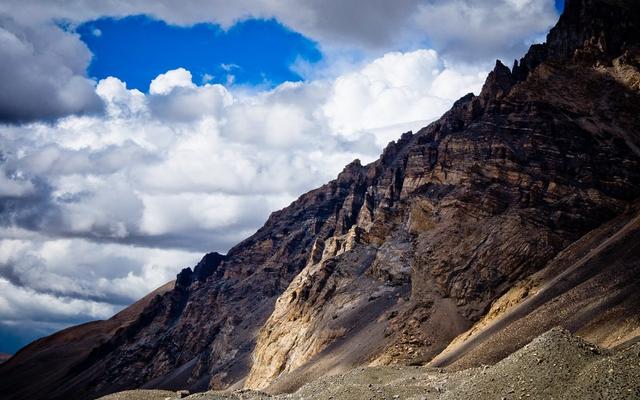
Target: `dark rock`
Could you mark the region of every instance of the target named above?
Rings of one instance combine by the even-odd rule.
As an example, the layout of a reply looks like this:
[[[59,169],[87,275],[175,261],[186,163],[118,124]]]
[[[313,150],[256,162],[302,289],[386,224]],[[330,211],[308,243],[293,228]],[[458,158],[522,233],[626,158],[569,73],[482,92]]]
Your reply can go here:
[[[226,257],[216,252],[206,254],[203,258],[195,267],[193,272],[196,279],[202,282],[206,280],[209,277],[215,274],[219,277],[222,275],[223,271],[219,271],[219,267]]]
[[[500,98],[506,95],[512,87],[515,82],[515,80],[510,70],[498,59],[494,68],[486,80],[479,97],[484,102]]]
[[[176,280],[176,287],[179,288],[183,288],[181,289],[187,288],[191,285],[193,278],[193,271],[189,268],[185,268],[177,275]]]

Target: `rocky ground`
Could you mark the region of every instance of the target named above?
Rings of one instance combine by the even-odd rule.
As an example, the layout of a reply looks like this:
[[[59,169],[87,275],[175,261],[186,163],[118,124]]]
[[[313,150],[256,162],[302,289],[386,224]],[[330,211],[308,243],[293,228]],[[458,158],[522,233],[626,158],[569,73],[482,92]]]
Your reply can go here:
[[[491,399],[640,399],[640,342],[627,343],[614,350],[602,349],[560,328],[554,328],[495,365],[452,372],[446,370],[417,366],[395,366],[359,368],[345,374],[321,378],[304,386],[294,394],[271,395],[254,391],[218,392],[196,393],[185,398],[204,400],[233,399],[289,399],[293,400],[314,399],[406,399],[442,400]],[[129,391],[106,396],[100,400],[160,400],[181,398],[178,393],[162,391]]]
[[[180,395],[175,392],[162,390],[130,390],[109,395],[100,399],[109,400],[155,400],[174,399],[181,398]]]

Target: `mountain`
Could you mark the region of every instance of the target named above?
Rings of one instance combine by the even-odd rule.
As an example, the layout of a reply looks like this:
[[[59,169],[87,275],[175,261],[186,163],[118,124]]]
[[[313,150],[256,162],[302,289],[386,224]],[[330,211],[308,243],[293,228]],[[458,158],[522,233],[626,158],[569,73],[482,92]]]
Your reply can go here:
[[[12,357],[12,355],[4,353],[0,353],[0,364],[6,361],[10,358]]]
[[[640,334],[640,4],[632,0],[566,0],[564,13],[543,44],[536,44],[510,69],[498,61],[479,95],[465,95],[440,119],[415,133],[408,132],[388,145],[378,160],[364,166],[357,160],[345,167],[335,180],[302,196],[285,209],[273,213],[262,228],[224,255],[208,253],[194,269],[183,269],[174,282],[112,318],[71,328],[30,344],[0,367],[0,391],[8,399],[83,399],[131,388],[188,389],[192,391],[241,387],[288,393],[319,377],[344,372],[361,365],[430,365],[454,370],[496,363],[554,326],[561,326],[603,347],[617,347]]]

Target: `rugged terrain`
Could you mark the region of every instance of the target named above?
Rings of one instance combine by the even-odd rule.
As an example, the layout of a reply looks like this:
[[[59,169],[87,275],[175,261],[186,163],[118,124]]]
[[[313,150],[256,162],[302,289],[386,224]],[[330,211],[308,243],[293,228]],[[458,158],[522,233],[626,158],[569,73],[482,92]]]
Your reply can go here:
[[[314,399],[409,399],[432,400],[515,399],[579,399],[583,400],[600,399],[636,399],[640,397],[640,343],[627,344],[615,350],[606,350],[583,340],[560,328],[555,328],[540,336],[510,356],[494,365],[469,369],[458,372],[449,372],[439,369],[415,366],[397,366],[358,368],[344,374],[321,378],[306,385],[294,394],[272,396],[265,393],[244,390],[229,393],[209,392],[190,395],[187,399],[213,400],[232,399],[260,400],[269,399],[291,400]],[[106,396],[100,400],[160,400],[185,398],[172,392],[132,391]]]
[[[445,367],[460,396],[495,392],[507,388],[509,381],[496,382],[504,366],[530,354],[520,347],[557,325],[608,349],[627,342],[640,334],[640,222],[637,202],[640,192],[640,3],[630,0],[567,0],[564,13],[543,44],[535,45],[510,69],[498,61],[479,95],[463,96],[441,119],[388,145],[379,160],[363,167],[356,159],[333,181],[300,197],[290,206],[272,214],[264,226],[224,255],[208,253],[194,269],[184,269],[172,284],[124,311],[122,316],[69,329],[29,345],[0,367],[0,392],[9,399],[38,398],[90,398],[125,389],[140,388],[184,389],[259,389],[269,393],[292,392],[322,376],[334,383],[342,373],[357,382],[375,378],[377,369],[347,372],[359,366],[430,365],[424,368],[381,368],[387,380],[408,379],[414,371],[420,386],[442,380],[432,368]],[[589,365],[571,355],[563,362],[576,371],[554,395],[560,398],[604,382],[590,371],[618,358],[631,364],[635,349],[602,359],[605,349],[584,353]],[[531,387],[542,391],[546,380],[559,378],[514,365],[514,376],[535,380]],[[486,370],[455,371],[493,363],[494,383],[476,381]],[[565,331],[554,331],[533,342],[539,344],[558,335],[573,343]],[[626,373],[615,383],[621,391],[630,382]],[[316,390],[329,390],[320,380]],[[530,396],[549,398],[544,391]]]

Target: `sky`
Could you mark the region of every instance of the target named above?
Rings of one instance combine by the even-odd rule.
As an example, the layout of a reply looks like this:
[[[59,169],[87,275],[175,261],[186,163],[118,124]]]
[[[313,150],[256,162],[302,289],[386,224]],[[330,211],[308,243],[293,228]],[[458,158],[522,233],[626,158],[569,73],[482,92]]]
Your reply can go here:
[[[370,0],[366,4],[353,0],[174,1],[4,0],[0,3],[0,158],[0,352],[13,353],[32,340],[71,325],[110,316],[173,278],[183,267],[192,266],[208,251],[224,252],[260,227],[272,211],[285,207],[299,195],[334,178],[345,165],[357,157],[366,163],[375,160],[384,146],[405,131],[419,129],[445,112],[455,100],[469,92],[479,93],[487,73],[498,58],[508,63],[524,54],[530,43],[540,42],[557,19],[563,2],[551,0]]]

